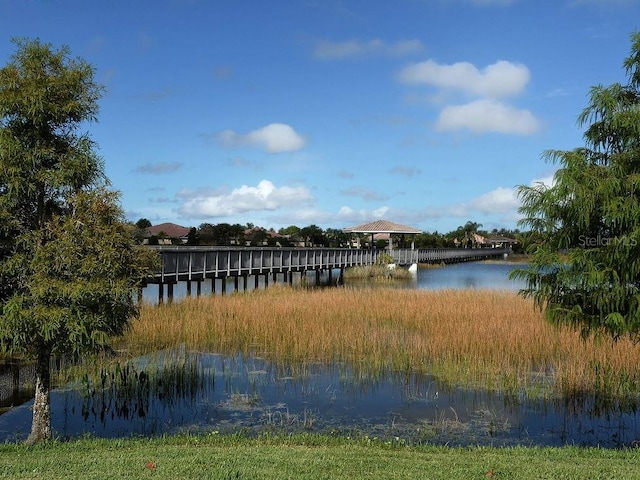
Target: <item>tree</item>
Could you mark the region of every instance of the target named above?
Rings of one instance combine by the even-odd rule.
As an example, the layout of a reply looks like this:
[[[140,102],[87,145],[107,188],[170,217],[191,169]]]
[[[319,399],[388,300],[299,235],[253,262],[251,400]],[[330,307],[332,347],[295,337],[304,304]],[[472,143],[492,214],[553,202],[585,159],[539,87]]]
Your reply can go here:
[[[527,250],[531,255],[530,267],[515,272],[513,276],[527,281],[522,294],[533,299],[552,323],[573,326],[584,334],[605,333],[617,338],[625,334],[640,340],[640,33],[631,34],[632,52],[623,64],[629,79],[628,85],[594,86],[590,92],[590,102],[578,118],[579,125],[587,127],[584,134],[585,146],[568,151],[551,150],[544,153],[549,161],[559,164],[552,186],[542,184],[518,187],[522,205],[520,211],[524,216],[521,224],[530,227],[536,240]]]
[[[142,230],[148,228],[152,226],[151,221],[145,218],[140,218],[135,224],[135,225],[137,228]]]
[[[480,228],[482,228],[482,224],[471,221],[467,221],[464,226],[460,226],[454,231],[448,235],[453,239],[458,241],[458,245],[460,245],[466,248],[476,248],[477,246],[476,234],[480,234]]]
[[[197,230],[195,227],[191,227],[189,231],[186,244],[190,246],[199,245],[199,240]]]
[[[197,232],[198,239],[200,244],[205,245],[215,245],[215,233],[214,226],[209,223],[203,223],[198,227]]]
[[[32,428],[27,443],[34,443],[51,437],[50,386],[50,359],[52,355],[65,354],[77,355],[103,348],[110,336],[120,334],[130,318],[138,313],[135,298],[137,286],[151,265],[149,255],[134,246],[130,230],[125,224],[116,193],[108,190],[101,161],[94,151],[94,144],[87,134],[78,133],[81,126],[96,119],[102,88],[93,81],[93,68],[83,60],[70,58],[67,47],[54,51],[53,47],[38,40],[15,40],[17,51],[0,71],[0,286],[0,347],[4,353],[33,359],[36,363],[36,379]]]
[[[327,228],[325,231],[325,238],[328,246],[334,248],[340,248],[348,246],[350,238],[350,234],[343,231],[343,230],[331,228]]]
[[[324,246],[326,242],[323,230],[318,226],[313,224],[300,229],[300,236],[305,240],[305,247],[308,243],[310,247],[318,246]]]

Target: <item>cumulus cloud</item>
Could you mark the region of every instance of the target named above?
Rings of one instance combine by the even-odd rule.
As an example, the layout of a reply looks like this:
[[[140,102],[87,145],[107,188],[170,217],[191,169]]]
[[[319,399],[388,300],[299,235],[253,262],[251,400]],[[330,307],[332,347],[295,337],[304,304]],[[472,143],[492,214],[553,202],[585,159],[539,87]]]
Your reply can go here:
[[[444,104],[438,116],[436,127],[439,131],[469,130],[475,133],[495,133],[525,135],[530,135],[540,130],[541,124],[528,109],[519,109],[505,102],[506,99],[523,93],[530,79],[529,69],[524,65],[502,60],[480,69],[468,62],[460,62],[452,64],[439,64],[431,59],[405,67],[398,75],[398,80],[406,85],[427,86],[437,89],[430,97],[439,99],[437,104]],[[446,104],[450,94],[457,92],[472,98],[467,103],[454,105]]]
[[[390,56],[394,57],[407,55],[421,52],[425,49],[419,40],[412,40],[400,41],[393,43],[389,43],[379,39],[373,39],[368,41],[352,40],[340,42],[322,41],[318,42],[314,51],[315,58],[327,60],[354,58],[372,56]]]
[[[255,147],[270,153],[279,153],[299,150],[305,146],[306,142],[303,136],[299,135],[290,125],[279,123],[272,123],[263,127],[257,129],[245,134],[239,134],[232,130],[226,130],[221,132],[216,135],[217,140],[223,145],[227,147],[237,147],[250,146]]]
[[[494,132],[498,133],[528,135],[537,132],[540,128],[540,123],[530,111],[517,109],[511,106],[489,99],[482,99],[463,105],[447,106],[440,113],[436,125],[437,129],[441,131],[450,131],[468,129],[475,133],[481,133]]]
[[[484,213],[502,213],[515,210],[520,206],[520,202],[517,196],[516,190],[512,188],[499,187],[472,200],[469,203],[469,207]]]
[[[389,207],[385,206],[372,210],[364,209],[354,209],[348,206],[342,206],[335,216],[335,221],[358,223],[369,221],[373,219],[381,219],[385,217],[390,210]]]
[[[428,85],[443,89],[459,90],[470,95],[497,98],[511,97],[522,92],[530,79],[530,72],[526,66],[505,61],[499,61],[480,70],[472,64],[467,62],[461,62],[449,65],[441,65],[432,60],[428,60],[405,67],[399,74],[400,81],[407,84]]]
[[[535,179],[531,182],[530,186],[534,186],[542,184],[546,186],[547,187],[553,187],[555,184],[555,174],[553,173],[546,176],[539,178]]]
[[[286,186],[276,187],[270,180],[262,180],[255,186],[243,185],[228,192],[217,192],[208,190],[192,191],[183,191],[178,195],[182,200],[182,204],[178,210],[183,217],[194,218],[226,217],[249,212],[266,211],[272,211],[283,208],[308,204],[312,203],[313,198],[309,190],[302,186]]]

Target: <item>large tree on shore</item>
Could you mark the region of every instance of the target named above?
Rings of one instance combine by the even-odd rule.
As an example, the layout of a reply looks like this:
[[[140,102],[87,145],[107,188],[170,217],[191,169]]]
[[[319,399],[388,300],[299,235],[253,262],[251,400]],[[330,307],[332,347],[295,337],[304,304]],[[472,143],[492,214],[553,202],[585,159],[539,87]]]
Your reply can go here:
[[[553,323],[573,326],[584,334],[605,333],[617,338],[625,334],[640,340],[640,32],[631,35],[631,54],[624,62],[628,83],[592,87],[590,94],[590,102],[577,119],[586,129],[584,134],[585,146],[568,151],[551,150],[545,153],[546,159],[559,164],[552,187],[544,184],[519,187],[524,218],[521,224],[536,233],[537,241],[528,249],[532,256],[530,266],[514,273],[528,283],[522,293],[533,298]]]
[[[27,443],[33,443],[51,437],[50,388],[50,358],[57,354],[77,354],[102,348],[111,336],[120,334],[137,311],[135,296],[137,286],[150,265],[150,256],[134,247],[130,231],[125,225],[117,193],[108,190],[101,160],[95,152],[94,142],[80,129],[96,119],[102,87],[94,82],[94,69],[83,60],[71,58],[66,46],[58,50],[37,40],[16,39],[17,51],[0,71],[0,347],[4,353],[33,359],[36,363],[36,383],[32,428]]]

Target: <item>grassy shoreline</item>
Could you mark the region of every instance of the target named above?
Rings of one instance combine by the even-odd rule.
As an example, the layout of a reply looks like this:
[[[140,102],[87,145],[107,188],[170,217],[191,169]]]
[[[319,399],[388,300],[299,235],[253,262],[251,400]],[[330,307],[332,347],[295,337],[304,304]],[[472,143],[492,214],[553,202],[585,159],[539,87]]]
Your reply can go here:
[[[268,290],[192,299],[157,307],[145,304],[141,316],[115,345],[122,353],[116,360],[180,345],[187,349],[233,353],[261,353],[276,362],[347,361],[363,368],[432,372],[457,384],[481,385],[501,391],[529,389],[531,394],[541,394],[545,384],[549,395],[558,388],[568,391],[593,391],[595,385],[621,394],[638,393],[640,355],[633,344],[581,339],[577,332],[554,329],[530,303],[511,292],[489,291],[409,291],[386,289],[366,290],[340,289],[312,290],[272,287]],[[87,438],[49,442],[33,447],[10,443],[0,444],[0,478],[24,479],[47,478],[111,479],[155,477],[185,479],[295,479],[423,478],[442,479],[493,478],[640,479],[640,449],[494,447],[452,447],[406,444],[400,439],[388,441],[315,434],[272,435],[212,434],[197,436],[172,436],[107,440]]]
[[[597,448],[564,447],[560,448],[492,448],[482,447],[460,448],[429,446],[408,446],[397,443],[302,434],[292,436],[251,438],[240,435],[227,436],[211,435],[205,437],[179,436],[148,439],[107,440],[83,439],[66,442],[52,442],[34,447],[9,444],[0,445],[0,478],[23,479],[53,478],[66,479],[174,478],[179,479],[334,479],[480,479],[484,478],[521,479],[640,479],[640,471],[637,467],[640,457],[640,449],[609,450]]]

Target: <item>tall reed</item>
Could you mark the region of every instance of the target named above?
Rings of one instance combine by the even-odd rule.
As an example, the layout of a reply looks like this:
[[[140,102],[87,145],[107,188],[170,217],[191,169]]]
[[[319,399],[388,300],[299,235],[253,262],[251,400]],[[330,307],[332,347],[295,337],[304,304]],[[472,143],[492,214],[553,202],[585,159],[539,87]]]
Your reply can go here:
[[[278,364],[302,364],[306,362],[344,362],[357,370],[376,375],[384,372],[433,374],[441,381],[451,385],[481,387],[513,394],[526,393],[536,395],[590,393],[626,395],[640,392],[640,349],[629,341],[583,340],[578,333],[549,325],[531,302],[512,292],[485,290],[440,290],[353,289],[339,288],[308,290],[274,286],[268,289],[223,296],[191,298],[169,305],[156,306],[144,305],[140,316],[119,343],[119,348],[138,354],[179,346],[195,350],[232,354],[239,353],[261,355]]]

